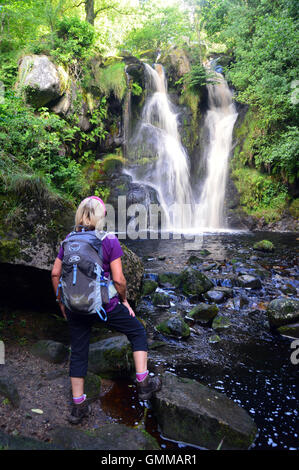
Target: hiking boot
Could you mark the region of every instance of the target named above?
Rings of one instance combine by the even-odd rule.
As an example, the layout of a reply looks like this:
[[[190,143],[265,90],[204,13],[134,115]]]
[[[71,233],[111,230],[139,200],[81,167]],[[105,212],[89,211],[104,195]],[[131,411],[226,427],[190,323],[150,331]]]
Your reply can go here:
[[[70,416],[68,417],[68,421],[72,424],[79,424],[86,415],[87,417],[90,412],[90,407],[86,398],[82,403],[78,404],[72,403],[72,407]]]
[[[137,387],[138,395],[140,400],[147,400],[151,398],[154,392],[156,392],[160,390],[162,385],[161,379],[158,377],[150,377],[148,374],[147,377],[141,382],[137,382]]]

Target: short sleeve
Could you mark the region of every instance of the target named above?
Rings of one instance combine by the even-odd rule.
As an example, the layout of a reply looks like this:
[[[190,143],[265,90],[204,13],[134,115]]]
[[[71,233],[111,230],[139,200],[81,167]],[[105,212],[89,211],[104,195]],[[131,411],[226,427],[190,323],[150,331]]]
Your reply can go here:
[[[62,244],[61,244],[57,257],[58,258],[62,261],[64,256],[64,250]],[[68,238],[70,234],[70,233],[65,237]]]
[[[124,255],[122,248],[118,239],[115,235],[112,237],[110,236],[108,237],[110,244],[109,262],[111,262],[116,259]]]

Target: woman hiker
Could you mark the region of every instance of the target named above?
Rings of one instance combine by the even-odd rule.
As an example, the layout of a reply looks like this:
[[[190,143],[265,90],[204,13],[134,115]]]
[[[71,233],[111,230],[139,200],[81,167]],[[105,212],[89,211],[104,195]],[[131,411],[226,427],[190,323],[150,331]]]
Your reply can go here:
[[[106,316],[105,324],[103,315],[95,313],[86,315],[71,311],[61,301],[60,295],[57,300],[63,316],[68,322],[71,342],[70,375],[73,400],[71,413],[68,419],[73,424],[79,423],[89,412],[88,400],[84,392],[84,379],[87,373],[89,345],[91,330],[93,324],[97,319],[106,326],[126,335],[131,344],[136,372],[137,389],[140,400],[150,399],[153,392],[160,390],[161,386],[161,381],[159,377],[150,377],[147,368],[147,353],[148,349],[145,329],[137,319],[126,297],[126,281],[122,269],[121,258],[123,251],[116,236],[109,233],[102,241],[102,249],[103,269],[106,278],[110,275],[117,293],[107,303],[103,305]],[[104,202],[96,196],[90,196],[82,201],[77,210],[75,218],[75,231],[102,231],[105,222],[106,210]],[[52,282],[55,292],[57,292],[62,272],[62,265],[64,254],[63,244],[53,265],[52,274]]]

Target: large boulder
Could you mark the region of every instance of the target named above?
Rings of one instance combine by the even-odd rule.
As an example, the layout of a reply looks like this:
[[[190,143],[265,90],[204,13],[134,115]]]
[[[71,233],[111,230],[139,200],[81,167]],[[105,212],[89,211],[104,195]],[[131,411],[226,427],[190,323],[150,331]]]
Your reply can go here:
[[[138,256],[121,242],[121,244],[124,254],[122,258],[122,263],[124,275],[126,279],[127,283],[127,294],[129,301],[135,305],[139,302],[141,295],[141,290],[142,282],[144,274],[144,268],[143,264]]]
[[[144,430],[128,427],[123,424],[103,424],[100,428],[93,431],[85,431],[68,427],[62,427],[56,428],[53,432],[53,444],[57,447],[67,450],[108,450],[127,451],[150,450],[159,450],[160,448],[156,440]]]
[[[271,327],[278,327],[289,324],[293,323],[298,322],[299,318],[299,300],[285,297],[280,297],[273,300],[268,304],[267,311],[268,319]]]
[[[60,98],[64,93],[67,87],[69,78],[67,73],[61,66],[57,66],[45,55],[29,55],[22,58],[19,63],[19,78],[17,86],[20,90],[25,93],[26,101],[37,108],[44,106],[49,103]]]
[[[16,408],[19,407],[20,403],[20,396],[17,388],[14,382],[9,376],[5,375],[1,375],[0,378],[0,396],[4,397],[4,398],[8,399],[11,405]]]
[[[225,395],[205,386],[194,380],[178,377],[172,373],[166,372],[163,378],[161,391],[157,392],[153,400],[153,409],[163,434],[166,438],[191,444],[208,449],[216,449],[222,441],[222,449],[232,449],[237,450],[248,449],[254,441],[257,431],[255,423],[245,410],[226,397]]]
[[[121,335],[115,336],[97,342],[90,345],[89,352],[89,370],[95,374],[98,374],[105,378],[115,379],[121,377],[130,377],[134,367],[132,351],[130,343],[125,335]]]
[[[181,272],[180,277],[180,285],[185,295],[191,295],[198,296],[204,293],[211,289],[213,285],[212,281],[204,274],[198,270],[192,267],[187,267]]]

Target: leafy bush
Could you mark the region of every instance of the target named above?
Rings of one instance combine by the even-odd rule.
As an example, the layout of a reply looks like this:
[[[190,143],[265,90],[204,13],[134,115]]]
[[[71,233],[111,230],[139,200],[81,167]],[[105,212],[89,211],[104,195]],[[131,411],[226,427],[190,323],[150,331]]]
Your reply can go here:
[[[117,62],[106,67],[100,69],[96,75],[96,83],[101,92],[106,96],[109,96],[112,91],[113,95],[121,101],[126,91],[126,80],[124,71],[125,65],[123,62]]]
[[[274,219],[279,217],[287,205],[288,199],[287,187],[278,181],[275,181],[271,176],[263,174],[254,169],[244,168],[232,171],[232,176],[235,182],[237,188],[240,194],[240,203],[249,214],[260,216],[262,215],[269,219]]]

